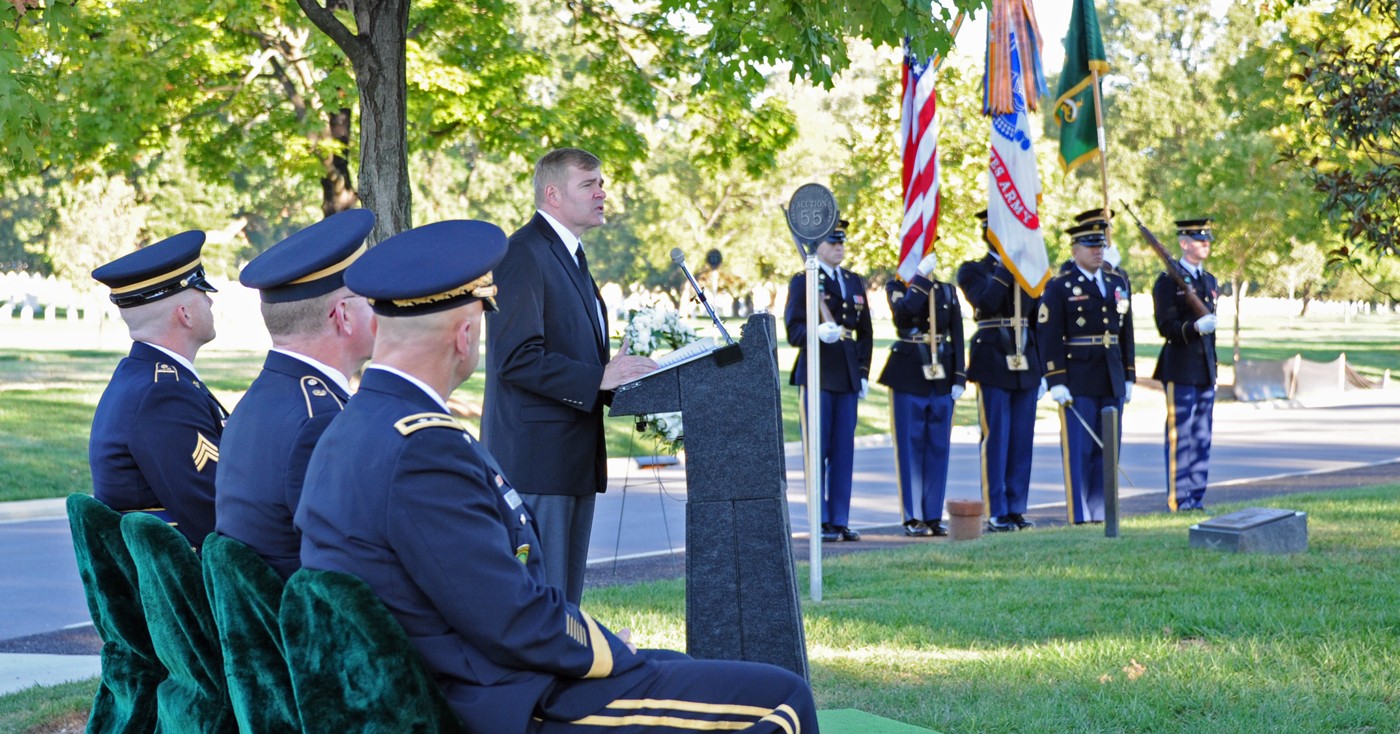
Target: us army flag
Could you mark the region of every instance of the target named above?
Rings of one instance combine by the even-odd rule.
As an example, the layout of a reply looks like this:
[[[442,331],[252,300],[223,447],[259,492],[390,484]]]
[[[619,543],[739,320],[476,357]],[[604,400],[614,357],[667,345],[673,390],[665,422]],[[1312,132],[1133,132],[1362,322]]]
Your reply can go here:
[[[1029,0],[995,0],[988,26],[988,63],[984,86],[984,113],[991,117],[991,147],[989,167],[988,238],[1025,291],[1037,298],[1052,275],[1038,212],[1041,185],[1039,181],[1028,108],[1028,93],[1046,93],[1039,60],[1039,35]]]
[[[1096,159],[1101,155],[1096,128],[1094,82],[1093,72],[1097,71],[1101,77],[1108,72],[1094,0],[1074,0],[1070,25],[1065,41],[1066,53],[1053,113],[1060,126],[1059,163],[1066,172]]]

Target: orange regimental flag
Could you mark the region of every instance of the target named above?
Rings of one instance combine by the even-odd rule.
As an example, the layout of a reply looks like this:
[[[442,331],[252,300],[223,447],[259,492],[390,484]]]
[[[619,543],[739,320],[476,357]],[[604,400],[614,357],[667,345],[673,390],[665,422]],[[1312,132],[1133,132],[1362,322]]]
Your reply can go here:
[[[1041,190],[1028,112],[1035,108],[1037,95],[1049,93],[1043,78],[1039,53],[1040,38],[1030,0],[994,0],[992,15],[988,23],[987,70],[984,79],[984,114],[992,117],[987,236],[1020,284],[1030,295],[1038,297],[1051,276],[1051,272],[1038,210]]]

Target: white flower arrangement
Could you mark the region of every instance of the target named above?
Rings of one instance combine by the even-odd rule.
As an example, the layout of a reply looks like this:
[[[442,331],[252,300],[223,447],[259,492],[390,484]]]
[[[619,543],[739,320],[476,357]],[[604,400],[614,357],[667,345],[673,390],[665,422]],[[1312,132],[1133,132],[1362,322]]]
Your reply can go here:
[[[687,345],[700,339],[695,330],[681,320],[677,312],[654,304],[630,311],[624,335],[629,344],[628,353],[648,357],[659,351],[670,351]],[[640,416],[637,423],[644,437],[652,438],[660,448],[671,454],[677,453],[683,446],[683,425],[680,411]]]

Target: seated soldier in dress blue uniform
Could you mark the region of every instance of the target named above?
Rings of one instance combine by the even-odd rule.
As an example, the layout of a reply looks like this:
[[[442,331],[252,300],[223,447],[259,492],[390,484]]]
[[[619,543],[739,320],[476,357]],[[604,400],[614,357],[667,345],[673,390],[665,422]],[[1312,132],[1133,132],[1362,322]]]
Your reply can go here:
[[[448,411],[446,399],[477,367],[484,310],[495,308],[491,270],[505,254],[507,238],[500,228],[486,222],[445,221],[416,228],[386,239],[346,270],[346,286],[369,299],[379,323],[373,357],[354,396],[313,450],[296,516],[304,567],[349,573],[363,579],[401,623],[454,710],[472,732],[678,731],[816,732],[815,711],[808,683],[789,671],[760,663],[691,659],[677,652],[637,650],[625,630],[615,633],[567,600],[562,588],[546,583],[534,516],[491,455]],[[551,446],[539,446],[540,460],[548,460]]]
[[[1060,405],[1068,520],[1073,523],[1100,522],[1104,519],[1104,494],[1101,410],[1110,406],[1120,410],[1130,399],[1135,378],[1131,299],[1126,279],[1101,267],[1107,221],[1098,220],[1069,227],[1074,267],[1053,277],[1042,296],[1037,319],[1038,343],[1050,395]]]
[[[878,381],[891,389],[891,423],[905,534],[912,537],[946,536],[942,516],[948,476],[954,403],[965,391],[964,340],[960,302],[952,285],[935,279],[933,272],[938,266],[937,254],[931,252],[920,261],[909,285],[894,277],[885,286],[897,335]]]
[[[300,539],[292,522],[312,448],[333,417],[339,413],[350,396],[349,376],[357,372],[371,353],[373,345],[372,313],[366,300],[344,287],[343,271],[367,250],[364,241],[376,218],[363,208],[337,213],[294,234],[254,258],[240,273],[240,283],[260,291],[262,317],[274,344],[261,371],[228,420],[221,445],[222,460],[216,473],[216,516],[218,532],[245,543],[285,579],[300,567]]]
[[[1176,220],[1182,256],[1174,265],[1207,312],[1199,315],[1190,307],[1190,298],[1165,271],[1160,274],[1152,288],[1156,324],[1164,342],[1153,376],[1163,383],[1167,405],[1165,452],[1168,508],[1173,511],[1204,510],[1203,499],[1206,490],[1212,437],[1217,367],[1216,338],[1216,312],[1219,289],[1215,276],[1203,268],[1213,241],[1212,218]]]
[[[171,523],[198,549],[215,524],[215,472],[219,459],[219,443],[227,413],[200,379],[193,363],[199,349],[216,336],[209,292],[217,292],[205,279],[201,256],[205,233],[191,230],[156,243],[97,268],[91,275],[111,289],[111,301],[116,304],[134,342],[130,352],[118,365],[95,410],[89,445],[89,458],[95,497],[119,512],[147,511]]]
[[[827,240],[817,246],[820,311],[818,322],[822,383],[819,390],[821,435],[817,444],[824,467],[821,515],[821,538],[827,541],[859,541],[860,534],[848,526],[853,476],[854,444],[859,399],[865,399],[873,353],[873,329],[862,278],[839,267],[845,255],[847,220],[841,220]],[[789,345],[799,348],[789,383],[800,388],[804,443],[810,449],[812,443],[806,427],[807,353],[806,272],[800,272],[791,279],[785,309],[785,328]]]

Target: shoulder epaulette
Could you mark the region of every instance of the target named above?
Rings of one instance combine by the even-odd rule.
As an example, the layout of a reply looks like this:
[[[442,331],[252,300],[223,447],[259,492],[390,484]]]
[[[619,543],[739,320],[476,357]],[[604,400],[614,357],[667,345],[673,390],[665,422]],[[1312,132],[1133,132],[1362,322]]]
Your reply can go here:
[[[402,435],[407,436],[419,430],[427,428],[448,428],[464,432],[467,429],[450,415],[442,413],[420,413],[407,416],[395,422],[395,427]]]
[[[162,362],[155,363],[153,381],[158,382],[172,379],[176,381],[180,380],[178,370],[174,365]]]
[[[300,378],[300,383],[309,417],[313,417],[324,412],[343,409],[344,405],[340,399],[321,378],[308,375]]]

